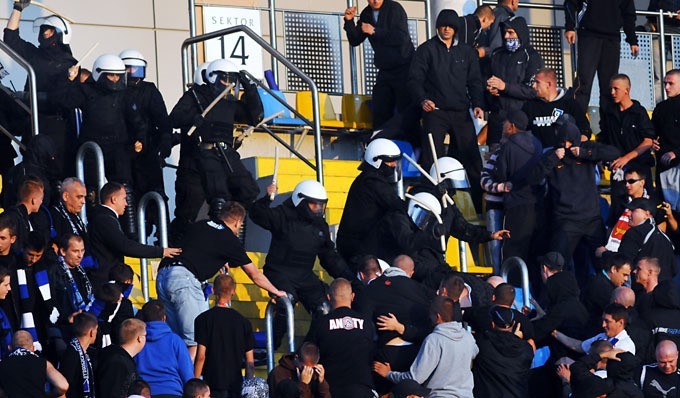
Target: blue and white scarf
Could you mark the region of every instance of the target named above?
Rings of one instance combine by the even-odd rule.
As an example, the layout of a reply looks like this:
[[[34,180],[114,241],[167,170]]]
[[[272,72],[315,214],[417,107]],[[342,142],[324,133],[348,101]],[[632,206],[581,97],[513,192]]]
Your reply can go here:
[[[74,267],[73,271],[78,272],[82,277],[85,282],[86,294],[87,298],[84,298],[79,290],[72,273],[72,271],[66,264],[62,256],[58,256],[58,263],[68,278],[71,286],[70,292],[71,296],[71,301],[74,311],[74,312],[80,310],[87,311],[94,299],[92,286],[85,272],[81,266]]]
[[[83,398],[95,398],[95,391],[94,387],[92,366],[90,360],[89,356],[82,346],[77,338],[73,338],[70,343],[70,344],[75,350],[78,353],[80,361],[82,378],[83,378]]]
[[[35,348],[39,351],[43,349],[37,335],[33,313],[36,298],[32,297],[29,289],[28,282],[29,275],[26,269],[17,269],[16,274],[19,287],[21,318],[21,323],[20,328],[29,332],[33,336]],[[59,316],[59,311],[53,306],[51,295],[47,270],[34,271],[33,276],[43,301],[46,303],[47,308],[51,309],[51,313],[49,317],[50,322],[55,324]]]

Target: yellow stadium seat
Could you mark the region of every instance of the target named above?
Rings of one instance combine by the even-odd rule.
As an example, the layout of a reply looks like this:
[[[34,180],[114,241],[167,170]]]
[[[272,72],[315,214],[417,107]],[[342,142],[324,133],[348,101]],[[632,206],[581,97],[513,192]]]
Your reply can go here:
[[[320,119],[320,126],[328,128],[344,128],[345,126],[343,121],[337,119],[332,102],[328,94],[319,92]],[[296,93],[296,107],[299,112],[309,120],[313,121],[313,107],[311,91],[301,91]]]
[[[369,107],[368,103],[371,99],[371,96],[366,95],[344,94],[342,98],[342,119],[346,128],[355,129],[372,129],[372,111]]]

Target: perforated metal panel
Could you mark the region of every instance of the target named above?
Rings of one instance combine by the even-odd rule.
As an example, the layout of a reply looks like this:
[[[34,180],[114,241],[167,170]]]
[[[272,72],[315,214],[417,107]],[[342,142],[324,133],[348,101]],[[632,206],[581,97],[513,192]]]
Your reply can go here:
[[[673,35],[672,38],[672,43],[671,47],[672,57],[673,68],[676,69],[680,68],[680,35]]]
[[[655,107],[654,79],[653,64],[652,37],[650,34],[642,33],[637,34],[639,54],[635,59],[631,54],[630,46],[625,40],[624,34],[621,34],[620,49],[621,53],[620,60],[619,72],[628,75],[631,80],[631,97],[639,101],[642,106],[649,110]],[[590,100],[590,106],[599,106],[599,82],[597,73],[593,82]]]
[[[368,40],[365,40],[362,45],[363,53],[364,86],[364,91],[366,95],[371,95],[373,87],[376,81],[378,71],[374,64],[374,52]],[[409,33],[411,40],[415,47],[418,42],[417,25],[417,20],[409,20],[408,25]]]
[[[531,26],[529,30],[531,46],[542,56],[546,67],[554,69],[556,72],[559,86],[563,87],[565,83],[564,78],[564,56],[562,46],[562,31],[560,28]]]
[[[285,49],[287,58],[315,82],[320,91],[332,94],[340,94],[344,93],[343,84],[340,21],[339,15],[331,15],[289,12],[284,12]],[[309,86],[297,76],[289,71],[287,72],[288,90],[294,91],[309,90]]]

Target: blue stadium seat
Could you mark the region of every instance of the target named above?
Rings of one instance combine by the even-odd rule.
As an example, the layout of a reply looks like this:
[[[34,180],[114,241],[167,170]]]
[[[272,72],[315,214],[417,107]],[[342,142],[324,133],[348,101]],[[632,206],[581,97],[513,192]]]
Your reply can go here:
[[[288,126],[301,126],[307,124],[302,120],[292,116],[290,111],[276,98],[263,89],[258,87],[258,93],[262,102],[264,110],[264,116],[265,118],[281,111],[283,111],[283,116],[275,118],[268,124]],[[276,90],[272,90],[277,96],[285,102],[285,95],[280,91]]]
[[[416,167],[412,165],[409,161],[402,157],[402,174],[404,178],[416,178],[421,176],[421,174]],[[406,154],[413,159],[417,160],[415,153],[412,146],[409,142],[397,140],[392,140],[399,148],[402,153]]]

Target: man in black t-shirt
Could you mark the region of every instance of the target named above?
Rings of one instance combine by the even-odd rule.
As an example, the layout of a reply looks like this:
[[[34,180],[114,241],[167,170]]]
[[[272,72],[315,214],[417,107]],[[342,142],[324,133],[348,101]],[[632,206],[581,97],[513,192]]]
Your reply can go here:
[[[119,335],[120,345],[111,345],[102,350],[99,356],[99,360],[95,373],[95,383],[99,388],[97,394],[97,398],[123,398],[128,396],[129,389],[138,377],[135,363],[133,359],[143,348],[146,342],[146,324],[142,321],[134,318],[124,321],[121,327]]]
[[[373,383],[371,371],[371,365],[373,357],[375,328],[372,322],[350,308],[354,296],[350,282],[343,278],[339,278],[331,282],[329,298],[331,302],[332,310],[329,314],[313,320],[305,340],[316,344],[320,351],[320,362],[325,369],[325,377],[330,386],[332,396],[362,398],[373,397]]]
[[[640,371],[640,376],[633,379],[639,381],[639,385],[643,393],[646,398],[675,398],[680,396],[677,387],[680,383],[680,373],[677,366],[678,356],[678,349],[675,343],[670,340],[663,340],[656,346],[656,363],[643,366]]]
[[[231,307],[231,299],[235,291],[236,283],[230,275],[218,275],[214,282],[216,301],[215,307],[199,315],[195,321],[195,338],[198,346],[194,369],[195,377],[203,376],[204,381],[210,386],[211,396],[221,398],[240,397],[242,384],[241,365],[245,358],[246,368],[246,378],[254,377],[254,358],[253,349],[255,344],[252,327],[249,321]]]
[[[276,288],[249,259],[237,236],[245,217],[245,209],[238,202],[227,202],[221,211],[217,220],[207,220],[193,224],[186,232],[181,254],[177,257],[164,259],[160,265],[156,283],[159,299],[163,301],[166,309],[167,322],[173,331],[182,337],[187,344],[193,359],[196,355],[196,343],[194,337],[194,321],[199,314],[208,310],[209,306],[202,289],[202,282],[209,279],[226,266],[231,267],[241,267],[254,283],[275,297],[285,297],[287,293]]]

